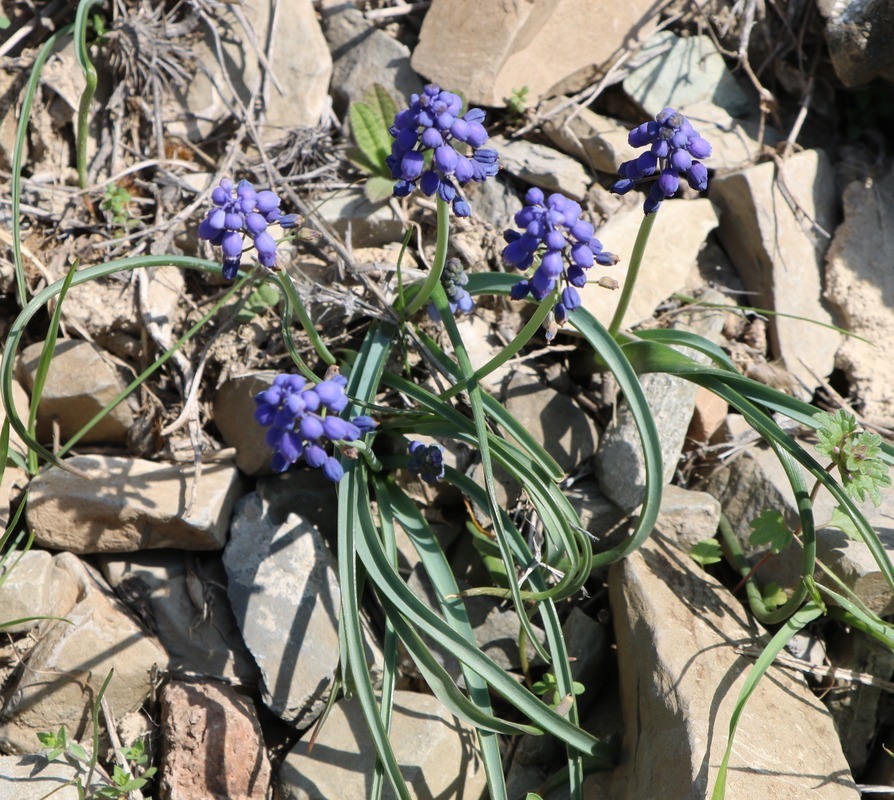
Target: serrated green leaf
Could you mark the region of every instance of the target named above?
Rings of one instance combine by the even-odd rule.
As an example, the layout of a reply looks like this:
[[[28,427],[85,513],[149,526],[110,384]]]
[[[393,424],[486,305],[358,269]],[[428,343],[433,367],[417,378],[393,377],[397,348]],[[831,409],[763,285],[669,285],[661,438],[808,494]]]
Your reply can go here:
[[[389,177],[384,177],[380,175],[372,175],[364,185],[364,193],[367,199],[372,203],[379,203],[385,201],[393,195],[394,185],[394,180]]]
[[[858,528],[851,518],[841,506],[837,506],[833,511],[831,520],[828,526],[841,530],[850,539],[857,541],[862,541]]]
[[[704,567],[722,561],[722,551],[721,544],[714,538],[701,541],[697,543],[690,549],[689,554],[692,559]]]
[[[777,509],[765,509],[758,517],[750,521],[749,525],[753,530],[749,537],[751,544],[755,546],[768,545],[772,553],[777,554],[790,545],[794,534],[789,528],[783,516]]]

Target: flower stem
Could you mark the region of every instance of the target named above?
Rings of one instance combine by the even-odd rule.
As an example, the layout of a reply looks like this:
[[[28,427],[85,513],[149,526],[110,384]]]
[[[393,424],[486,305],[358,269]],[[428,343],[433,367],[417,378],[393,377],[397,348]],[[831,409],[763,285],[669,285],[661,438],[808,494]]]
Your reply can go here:
[[[75,23],[75,49],[76,59],[84,74],[85,84],[79,103],[76,136],[77,171],[80,189],[86,189],[88,185],[87,164],[88,125],[90,108],[96,88],[98,78],[96,70],[90,59],[86,41],[86,31],[89,19],[88,15],[92,6],[99,4],[102,0],[82,0],[78,6]]]
[[[514,338],[500,353],[474,372],[472,378],[462,380],[441,394],[439,399],[446,400],[466,389],[470,381],[477,382],[500,367],[513,357],[530,341],[554,307],[556,296],[554,292],[550,298],[546,298],[538,304],[537,309],[525,325]]]
[[[446,260],[447,248],[449,236],[450,205],[438,196],[437,201],[437,237],[434,261],[431,269],[420,289],[406,307],[403,313],[403,318],[408,318],[418,311],[430,298],[434,290],[439,284]]]
[[[620,328],[629,305],[643,258],[648,240],[657,214],[645,214],[635,241],[630,262],[618,304],[608,329],[611,336],[616,336]]]
[[[335,364],[336,360],[329,350],[316,330],[312,321],[301,299],[299,294],[290,277],[284,272],[280,272],[277,276],[290,304],[295,312],[301,325],[304,329],[310,342],[322,360],[329,365]]]

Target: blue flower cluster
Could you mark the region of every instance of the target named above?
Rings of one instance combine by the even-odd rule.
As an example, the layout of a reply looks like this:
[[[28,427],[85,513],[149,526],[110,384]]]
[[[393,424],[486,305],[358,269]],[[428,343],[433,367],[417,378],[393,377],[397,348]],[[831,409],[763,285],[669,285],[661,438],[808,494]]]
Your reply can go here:
[[[348,422],[337,415],[349,404],[343,389],[348,381],[340,374],[309,387],[304,377],[281,373],[275,378],[272,387],[256,395],[255,419],[264,427],[269,427],[266,436],[267,444],[275,450],[271,468],[276,472],[284,472],[303,455],[308,466],[321,469],[326,477],[335,482],[341,479],[343,470],[339,460],[327,454],[324,446],[327,441],[354,441],[375,428],[376,423],[371,417],[359,416]]]
[[[443,478],[445,471],[443,459],[444,448],[436,444],[426,445],[418,441],[411,441],[408,446],[409,457],[408,468],[411,473],[418,476],[427,483],[432,485]]]
[[[228,280],[234,279],[240,267],[245,235],[250,237],[257,252],[260,264],[271,270],[275,266],[277,243],[267,230],[268,225],[275,222],[284,228],[299,227],[303,220],[299,215],[284,215],[280,209],[281,199],[271,190],[256,191],[248,181],[242,180],[235,188],[232,180],[224,177],[212,193],[213,207],[199,225],[198,237],[222,248],[223,256],[222,276]]]
[[[689,121],[681,114],[672,108],[665,108],[656,117],[656,121],[643,123],[629,133],[628,142],[635,148],[650,146],[650,150],[632,160],[622,163],[619,169],[621,179],[611,186],[611,191],[623,195],[640,182],[658,175],[644,204],[645,214],[655,213],[663,200],[672,196],[678,191],[681,176],[686,178],[692,188],[699,191],[706,190],[708,177],[707,168],[698,160],[711,156],[711,145],[695,131]]]
[[[522,299],[530,293],[536,300],[543,300],[563,281],[565,286],[554,309],[555,321],[561,325],[567,320],[568,313],[582,304],[578,289],[587,283],[586,271],[596,263],[605,266],[615,265],[619,260],[617,255],[604,251],[601,242],[595,238],[593,225],[581,218],[582,210],[578,203],[556,192],[545,199],[541,189],[533,188],[526,193],[524,208],[515,215],[515,222],[523,231],[508,230],[503,234],[507,245],[501,254],[504,262],[524,272],[539,258],[539,264],[530,279],[521,281],[512,288],[511,295],[514,299]]]
[[[440,89],[436,84],[425,86],[423,93],[411,95],[409,108],[401,111],[397,114],[390,132],[395,139],[391,153],[386,162],[396,183],[394,189],[395,196],[405,197],[415,190],[417,183],[426,196],[437,195],[451,205],[456,216],[467,217],[471,212],[468,203],[458,194],[454,180],[460,184],[473,180],[481,182],[490,176],[496,175],[499,169],[497,151],[483,147],[489,137],[482,123],[486,113],[474,107],[461,116],[462,100],[458,95]],[[454,149],[457,142],[466,144],[471,150],[471,157]],[[431,160],[427,169],[425,153],[432,150]]]
[[[470,314],[474,307],[474,300],[465,287],[468,282],[468,278],[458,258],[451,258],[446,261],[441,278],[441,283],[446,293],[451,314]],[[440,315],[435,306],[432,302],[428,307],[428,313],[431,319],[440,322]]]

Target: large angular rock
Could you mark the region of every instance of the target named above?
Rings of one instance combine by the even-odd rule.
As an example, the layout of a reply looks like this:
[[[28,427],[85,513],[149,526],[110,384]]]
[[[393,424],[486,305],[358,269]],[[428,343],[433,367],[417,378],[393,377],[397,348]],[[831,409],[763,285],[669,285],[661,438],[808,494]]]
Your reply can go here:
[[[646,478],[645,463],[640,435],[626,402],[602,436],[596,458],[596,477],[602,492],[615,504],[628,513],[641,504],[645,495]],[[655,372],[644,375],[640,381],[657,429],[662,456],[664,484],[669,483],[673,477],[685,443],[685,439],[693,412],[697,387],[694,383],[666,373]],[[726,312],[715,308],[693,306],[676,316],[673,328],[691,331],[715,342],[719,340]],[[706,357],[683,348],[687,355],[702,363],[707,361]],[[719,293],[708,290],[712,293],[703,298],[714,302],[723,300]]]
[[[404,234],[404,223],[388,203],[372,203],[366,198],[363,189],[346,189],[326,197],[318,206],[319,215],[344,239],[351,241],[354,247],[373,247],[384,246],[401,240]]]
[[[579,162],[548,146],[521,140],[508,140],[499,136],[495,136],[490,139],[488,145],[499,151],[502,170],[525,183],[539,187],[547,193],[560,192],[571,198],[579,201],[584,199],[592,179]]]
[[[242,499],[237,508],[223,560],[228,578],[228,595],[245,643],[260,668],[262,679],[262,699],[271,710],[297,727],[307,727],[322,711],[331,687],[339,657],[338,628],[340,594],[333,560],[317,527],[292,512],[281,522],[274,521],[267,505],[256,493]]]
[[[0,588],[0,618],[5,633],[18,633],[27,631],[38,625],[39,620],[10,625],[11,621],[32,617],[47,616],[64,617],[77,602],[80,591],[80,583],[72,572],[65,568],[66,558],[61,553],[54,556],[45,551],[29,550],[19,559],[13,556],[0,570],[0,580],[4,580]]]
[[[34,753],[41,749],[36,733],[56,729],[64,724],[72,741],[91,735],[92,703],[111,669],[115,671],[104,697],[116,719],[137,710],[153,691],[153,669],[166,669],[167,656],[157,641],[141,629],[107,587],[102,586],[75,556],[65,553],[58,558],[80,583],[80,600],[66,615],[67,622],[51,622],[30,655],[16,682],[6,693],[0,719],[0,747],[11,753]]]
[[[880,350],[894,340],[894,273],[891,269],[894,257],[894,170],[878,180],[852,182],[844,192],[844,221],[837,229],[827,255],[825,297],[841,316],[842,325],[851,332],[868,340],[872,344],[850,337],[845,340],[836,357],[836,364],[845,371],[855,394],[863,404],[862,412],[865,416],[885,418],[889,425],[894,418],[894,366],[889,358],[880,358]]]
[[[644,262],[637,279],[637,285],[624,319],[624,327],[632,327],[651,318],[657,306],[671,295],[684,289],[697,265],[698,255],[710,233],[718,224],[717,213],[708,199],[699,199],[690,201],[670,201],[663,204],[652,231]],[[643,218],[642,207],[638,206],[622,209],[597,231],[596,235],[607,251],[618,254],[621,260],[617,265],[605,268],[596,265],[591,270],[591,282],[580,291],[582,303],[603,325],[608,326],[618,304],[620,293],[597,286],[594,282],[600,276],[614,277],[623,287],[633,246]]]
[[[160,800],[181,800],[185,798],[230,798],[241,800],[264,800],[268,797],[271,769],[255,708],[249,699],[227,686],[213,683],[192,683],[174,682],[165,686],[161,691],[162,758],[158,787]]]
[[[105,578],[118,595],[147,625],[157,636],[169,655],[171,671],[176,675],[186,675],[256,685],[259,678],[257,667],[241,637],[226,594],[226,576],[218,554],[199,554],[168,550],[102,557],[100,563]]]
[[[644,0],[635,0],[621,5],[603,0],[530,0],[508,3],[501,0],[434,0],[425,17],[411,64],[416,72],[446,88],[462,91],[470,103],[488,106],[503,106],[513,90],[528,86],[528,102],[534,104],[560,83],[563,90],[574,91],[588,84],[601,67],[607,64],[629,40],[645,36],[654,29],[654,5]]]
[[[86,778],[86,773],[61,758],[50,763],[44,755],[33,754],[21,756],[0,756],[0,799],[5,800],[34,800],[51,794],[53,800],[79,800],[79,791],[72,781],[80,775],[84,782]],[[105,784],[96,779],[91,787],[96,790]]]
[[[737,646],[754,639],[754,624],[731,594],[709,574],[697,570],[686,553],[661,537],[654,537],[643,548],[611,568],[610,585],[626,731],[621,761],[615,783],[616,797],[635,799],[654,796],[657,785],[668,798],[707,797],[712,789],[727,742],[730,716],[741,688],[753,664],[736,653]],[[830,715],[801,678],[774,666],[758,684],[741,717],[732,750],[726,796],[784,800],[823,798],[830,800],[856,800],[860,796],[848,768]],[[792,736],[767,736],[785,718],[794,726]]]
[[[652,55],[643,65],[633,70],[623,81],[623,89],[652,118],[667,106],[676,108],[697,102],[708,101],[726,110],[730,115],[737,116],[748,112],[755,103],[737,82],[711,37],[704,35],[681,37],[667,30],[652,34],[642,52],[644,60]]]
[[[476,758],[477,742],[474,732],[468,725],[453,718],[434,696],[398,690],[395,695],[391,742],[412,800],[461,797],[465,800],[480,800],[487,784],[480,758]],[[366,795],[375,764],[375,748],[368,733],[359,702],[340,700],[333,707],[311,750],[307,735],[294,747],[283,763],[278,776],[278,789],[281,800],[330,800],[337,797],[358,798]],[[394,796],[386,789],[386,796]]]
[[[826,19],[825,36],[831,54],[833,66],[840,80],[848,87],[860,86],[879,76],[894,83],[894,54],[890,45],[894,32],[894,7],[889,3],[870,0],[817,0],[817,8]]]
[[[811,230],[811,220],[828,232],[834,228],[836,202],[835,179],[829,160],[822,151],[803,151],[786,160],[781,171],[771,161],[713,180],[709,192],[721,211],[719,237],[741,276],[746,289],[754,295],[747,301],[755,306],[825,324],[834,322],[822,301],[823,261],[827,246],[823,233]],[[772,316],[769,322],[771,347],[786,369],[812,389],[818,384],[815,375],[823,378],[831,372],[841,336],[830,328],[785,316]]]
[[[67,440],[124,390],[125,384],[111,360],[97,347],[89,342],[76,340],[61,340],[56,343],[38,409],[37,422],[37,438],[42,441],[52,440],[54,424],[58,424],[61,437]],[[127,433],[134,423],[133,401],[129,398],[118,405],[79,441],[83,444],[99,442],[121,444],[125,442]],[[44,343],[36,343],[23,350],[17,365],[17,375],[30,393],[33,389],[36,370]]]
[[[317,19],[311,0],[289,0],[276,6],[276,24],[273,19],[274,6],[261,0],[248,0],[237,7],[237,12],[222,13],[224,23],[216,32],[222,44],[224,68],[222,68],[215,47],[215,37],[209,32],[192,50],[199,68],[185,93],[176,91],[176,99],[165,107],[165,129],[175,135],[187,136],[194,140],[203,139],[241,104],[248,104],[262,73],[266,73],[265,116],[259,129],[263,138],[269,141],[281,137],[288,128],[316,126],[329,107],[328,87],[332,72],[332,60]],[[273,53],[266,65],[259,56],[259,50],[266,56]],[[240,18],[247,22],[251,32],[247,31]]]
[[[751,530],[749,523],[767,509],[775,509],[784,513],[792,530],[798,524],[797,509],[790,484],[775,454],[764,446],[755,446],[742,453],[726,467],[713,475],[704,488],[720,500],[723,509],[747,554],[756,562],[766,548],[755,549],[748,541]],[[813,506],[817,532],[817,557],[873,611],[881,615],[894,614],[894,595],[866,545],[861,541],[854,541],[837,529],[822,527],[830,521],[837,503],[828,491],[820,489]],[[792,586],[799,579],[801,564],[801,549],[790,547],[768,560],[757,574],[757,580]],[[894,523],[889,512],[894,500],[894,491],[890,487],[883,492],[881,505],[877,508],[867,501],[859,507],[877,533],[890,557],[894,557]],[[821,583],[830,581],[819,568],[814,578]],[[810,453],[812,445],[807,441],[802,444]]]
[[[390,93],[398,108],[406,106],[410,94],[422,92],[423,83],[410,66],[410,50],[395,38],[366,19],[362,11],[352,2],[325,4],[322,10],[324,34],[332,54],[333,66],[331,89],[337,114],[344,115],[351,103],[362,100],[365,93],[374,83],[380,84]]]
[[[196,494],[196,502],[189,507],[195,476],[193,466],[165,464],[130,458],[106,456],[78,456],[65,460],[78,474],[52,467],[44,470],[32,480],[26,516],[40,546],[80,553],[121,552],[167,547],[192,550],[214,550],[223,547],[232,509],[243,488],[236,467],[222,463],[203,464]]]
[[[213,420],[227,445],[236,449],[235,464],[243,472],[251,476],[270,474],[273,450],[265,441],[266,430],[253,418],[256,407],[254,397],[271,386],[278,372],[268,370],[225,377],[214,392],[213,409]]]

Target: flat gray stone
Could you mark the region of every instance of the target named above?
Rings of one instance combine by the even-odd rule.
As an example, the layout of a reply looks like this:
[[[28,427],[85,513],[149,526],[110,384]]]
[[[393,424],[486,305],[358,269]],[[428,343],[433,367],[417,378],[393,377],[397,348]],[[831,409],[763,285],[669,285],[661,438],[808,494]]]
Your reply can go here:
[[[26,517],[39,545],[78,553],[121,552],[167,547],[192,550],[216,550],[224,545],[233,505],[243,490],[237,470],[227,463],[208,463],[203,465],[193,508],[188,507],[195,478],[193,466],[166,464],[131,458],[106,456],[76,456],[65,461],[80,475],[53,467],[45,469],[32,480]]]
[[[868,342],[852,337],[845,339],[836,357],[836,365],[845,371],[854,394],[863,404],[862,415],[875,418],[888,425],[894,424],[894,365],[889,358],[879,358],[881,348],[894,339],[894,273],[891,269],[894,257],[894,170],[879,178],[852,182],[844,191],[844,221],[836,230],[827,254],[825,298],[841,317],[842,326]]]
[[[550,147],[520,139],[508,140],[499,136],[492,136],[487,145],[496,149],[500,156],[501,170],[525,183],[539,187],[547,193],[560,192],[570,198],[580,201],[584,199],[592,179],[580,162]]]
[[[787,191],[780,188],[776,165],[769,162],[714,179],[709,188],[710,197],[719,207],[721,216],[718,234],[751,296],[748,301],[752,305],[826,324],[835,322],[822,301],[823,263],[829,241],[821,233],[811,230],[808,218],[830,233],[834,224],[837,196],[833,168],[824,152],[807,150],[796,154],[785,161],[781,176]],[[772,354],[781,360],[784,367],[812,390],[819,383],[814,375],[823,378],[831,373],[841,337],[835,330],[798,319],[775,315],[768,322]],[[797,209],[790,206],[787,196],[797,203]]]
[[[52,793],[53,800],[78,800],[79,794],[76,786],[67,784],[80,775],[82,781],[86,781],[86,770],[79,770],[61,758],[51,762],[42,755],[33,754],[20,756],[0,756],[0,800],[36,800]],[[96,779],[93,784],[94,790],[106,784]]]
[[[652,231],[644,262],[637,279],[637,285],[623,321],[623,327],[633,327],[652,318],[656,308],[671,295],[685,289],[697,268],[699,254],[712,230],[718,226],[717,213],[709,200],[702,198],[694,200],[677,199],[663,203]],[[595,285],[595,280],[603,276],[615,278],[623,288],[634,243],[643,219],[641,204],[621,209],[597,231],[597,237],[607,251],[620,255],[620,263],[610,267],[594,266],[590,271],[590,281],[580,292],[583,306],[605,326],[609,325],[620,298],[620,291],[612,291]],[[673,259],[662,257],[666,253],[674,253]]]
[[[645,465],[639,433],[626,402],[602,437],[596,459],[596,477],[602,491],[611,501],[628,513],[641,504],[645,494]],[[673,477],[682,452],[693,411],[697,386],[693,383],[672,375],[657,372],[644,375],[640,380],[658,432],[662,455],[664,484],[669,483]],[[693,306],[675,317],[673,328],[695,332],[714,342],[719,341],[725,314],[722,310]],[[706,357],[681,348],[698,362],[707,362]],[[704,295],[705,300],[717,301],[719,294]]]
[[[346,241],[350,231],[350,240],[354,247],[374,247],[383,246],[401,240],[404,234],[404,224],[388,203],[372,203],[366,198],[363,189],[344,189],[325,198],[318,206],[319,215]]]
[[[615,797],[633,800],[654,796],[657,785],[667,798],[709,797],[727,743],[730,717],[743,684],[752,668],[752,662],[736,653],[736,648],[754,641],[754,625],[738,601],[714,578],[698,569],[688,555],[663,537],[654,536],[642,548],[611,568],[610,593],[618,651],[618,669],[626,729],[621,762],[616,772]],[[773,665],[757,685],[741,717],[732,750],[725,796],[785,800],[816,798],[857,800],[860,795],[845,760],[831,716],[801,678]],[[792,724],[791,736],[767,736],[784,718]]]
[[[102,350],[89,342],[77,340],[61,340],[56,343],[38,409],[36,434],[39,441],[52,441],[54,423],[58,425],[63,440],[71,437],[124,390],[125,384],[111,360]],[[133,401],[129,398],[120,404],[98,423],[80,440],[81,444],[101,442],[123,444],[135,420]],[[18,378],[30,393],[33,389],[35,375],[39,358],[44,346],[42,342],[31,345],[20,354],[16,369]]]
[[[157,636],[169,655],[169,668],[175,676],[207,678],[256,685],[259,679],[258,670],[241,637],[226,594],[226,576],[219,555],[166,550],[161,550],[120,556],[104,556],[99,561],[105,578],[118,595],[147,625]]]
[[[246,644],[261,671],[263,702],[275,713],[298,728],[307,727],[322,712],[331,687],[339,657],[338,630],[340,594],[334,561],[317,527],[299,515],[290,513],[283,522],[276,522],[259,495],[251,494],[238,503],[223,561],[228,577],[228,593],[232,608]]]
[[[337,113],[344,116],[351,103],[362,100],[366,91],[375,83],[384,87],[392,97],[398,109],[406,106],[410,95],[422,92],[423,82],[410,66],[410,49],[387,32],[366,19],[362,11],[353,2],[323,4],[323,31],[333,58],[333,69],[330,87]]]
[[[470,726],[452,717],[434,696],[398,690],[395,695],[391,742],[412,800],[461,797],[465,800],[480,800],[487,785],[483,767],[477,755],[477,738]],[[336,701],[311,750],[307,734],[288,754],[279,772],[277,786],[281,800],[331,800],[335,798],[360,798],[366,796],[375,764],[375,749],[366,727],[359,701],[342,700]],[[387,788],[383,796],[394,797]]]
[[[747,113],[756,102],[740,87],[711,38],[706,35],[681,37],[670,31],[660,31],[651,36],[640,54],[644,59],[650,55],[655,56],[628,75],[623,82],[624,91],[641,106],[652,118],[667,106],[676,108],[699,101],[709,101],[735,116]]]
[[[236,449],[235,464],[240,470],[250,476],[270,474],[274,450],[266,444],[266,430],[253,418],[256,407],[254,397],[271,386],[278,372],[267,370],[226,377],[218,386],[214,394],[213,407],[213,419],[226,445]]]
[[[29,550],[19,559],[13,554],[0,570],[0,580],[4,581],[0,589],[0,618],[4,623],[3,632],[13,634],[30,630],[39,624],[39,620],[11,625],[7,623],[17,619],[44,616],[64,617],[77,602],[80,592],[80,584],[73,573],[64,567],[65,559],[59,554],[54,556],[43,550]]]
[[[80,584],[80,600],[66,615],[67,622],[51,622],[32,651],[15,684],[7,690],[0,718],[0,747],[11,753],[33,753],[42,750],[36,734],[65,725],[70,739],[76,741],[92,735],[90,724],[93,699],[112,668],[115,672],[104,696],[116,720],[138,709],[153,691],[153,668],[165,670],[168,657],[156,639],[145,632],[108,589],[102,585],[76,556],[63,552],[58,563],[71,571]]]
[[[515,90],[528,86],[527,102],[534,105],[554,87],[572,93],[590,84],[602,66],[612,59],[631,39],[644,38],[655,26],[654,5],[646,0],[618,4],[609,0],[529,0],[523,3],[482,3],[477,0],[434,0],[425,17],[411,63],[418,74],[453,91],[461,89],[471,105],[502,107]]]

